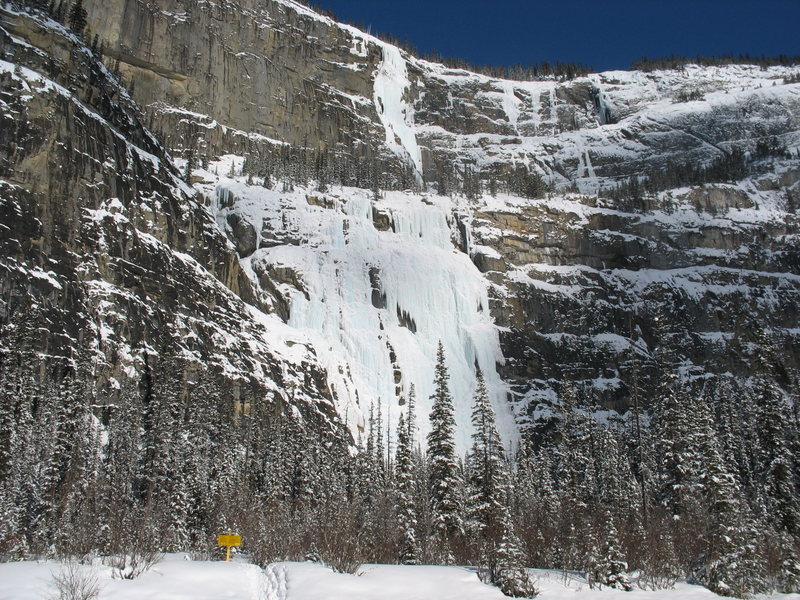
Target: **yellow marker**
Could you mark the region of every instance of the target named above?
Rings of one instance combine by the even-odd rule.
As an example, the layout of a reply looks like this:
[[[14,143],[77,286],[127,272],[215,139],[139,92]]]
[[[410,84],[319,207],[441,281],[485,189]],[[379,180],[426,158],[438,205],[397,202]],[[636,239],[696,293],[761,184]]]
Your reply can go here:
[[[218,535],[218,545],[227,547],[226,559],[226,563],[230,561],[230,556],[231,548],[234,547],[240,546],[242,541],[242,537],[238,535],[233,535],[231,530],[229,530],[227,535]]]

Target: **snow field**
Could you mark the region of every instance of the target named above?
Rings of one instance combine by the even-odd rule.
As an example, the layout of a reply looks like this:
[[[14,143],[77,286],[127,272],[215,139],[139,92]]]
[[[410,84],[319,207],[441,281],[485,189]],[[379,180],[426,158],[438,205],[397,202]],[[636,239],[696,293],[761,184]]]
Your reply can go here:
[[[96,573],[100,586],[99,600],[493,600],[505,598],[498,589],[481,582],[473,569],[461,567],[380,565],[363,565],[355,575],[336,573],[324,566],[313,563],[273,563],[263,570],[239,557],[230,563],[215,561],[192,561],[184,554],[169,554],[148,572],[133,580],[113,579],[110,567],[78,565],[83,573]],[[635,587],[632,592],[610,589],[592,589],[580,575],[561,572],[531,569],[531,575],[536,578],[540,600],[712,600],[720,597],[703,587],[680,582],[673,589],[652,591]],[[0,600],[43,600],[59,597],[52,578],[62,569],[62,564],[54,561],[16,562],[0,564]],[[799,600],[799,594],[758,595],[759,600]]]
[[[275,572],[279,584],[276,593],[267,596],[268,600],[464,600],[500,600],[505,598],[499,590],[480,581],[475,571],[458,567],[379,565],[363,565],[355,575],[336,573],[321,565],[312,563],[275,563],[266,569]],[[285,577],[285,588],[281,586],[281,577]]]
[[[224,599],[243,600],[260,600],[265,578],[264,572],[257,566],[237,561],[229,563],[187,560],[186,554],[169,554],[150,570],[133,580],[115,579],[113,568],[101,565],[76,565],[81,573],[96,575],[100,588],[99,600],[218,600]],[[0,563],[0,600],[45,600],[59,597],[53,578],[65,567],[56,561]]]

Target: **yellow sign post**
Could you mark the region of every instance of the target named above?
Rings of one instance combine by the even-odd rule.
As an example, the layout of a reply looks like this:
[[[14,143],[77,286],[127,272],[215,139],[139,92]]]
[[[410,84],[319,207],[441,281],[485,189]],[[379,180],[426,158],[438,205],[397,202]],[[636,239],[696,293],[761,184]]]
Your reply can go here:
[[[226,562],[230,561],[231,548],[240,546],[243,538],[239,535],[233,535],[230,529],[227,534],[218,535],[218,546],[224,546],[227,548],[226,557]]]

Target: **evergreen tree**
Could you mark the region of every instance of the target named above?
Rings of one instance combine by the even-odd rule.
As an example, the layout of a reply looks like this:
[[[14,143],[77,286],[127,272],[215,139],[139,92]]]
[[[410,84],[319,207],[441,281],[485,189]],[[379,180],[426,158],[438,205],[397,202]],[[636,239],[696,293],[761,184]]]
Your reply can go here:
[[[598,503],[607,510],[612,510],[617,518],[637,517],[641,509],[641,497],[640,490],[632,473],[628,459],[622,448],[623,443],[617,430],[610,426],[595,425],[594,429],[595,471],[599,475],[596,479],[596,491],[594,495]]]
[[[139,431],[141,427],[141,399],[131,383],[126,383],[119,395],[117,403],[109,412],[107,429],[108,439],[104,449],[103,482],[100,504],[103,509],[99,519],[108,525],[102,529],[102,544],[101,551],[110,554],[118,554],[122,553],[131,532],[126,530],[129,515],[135,503],[133,486],[136,478],[136,466],[139,462]]]
[[[387,470],[388,466],[385,461],[385,451],[383,425],[382,405],[379,397],[377,404],[375,427],[375,438],[373,459],[379,485],[385,485],[387,477]]]
[[[559,515],[559,502],[552,474],[552,462],[549,449],[541,448],[535,450],[533,440],[526,438],[517,459],[514,490],[514,521],[518,526],[517,530],[525,543],[525,550],[533,564],[545,568],[558,566],[554,563],[555,524]]]
[[[593,565],[592,576],[594,581],[608,587],[630,591],[632,587],[626,573],[628,566],[626,561],[624,560],[617,533],[611,514],[607,510],[605,517],[602,534],[603,544],[602,549]]]
[[[660,464],[658,500],[675,515],[695,514],[699,511],[700,478],[703,471],[702,460],[704,442],[709,440],[700,438],[710,435],[707,428],[700,427],[697,421],[699,415],[692,407],[686,390],[682,389],[670,379],[661,391],[660,397],[653,410],[653,425],[655,429],[655,449],[659,466]]]
[[[408,395],[407,402],[407,413],[406,424],[408,431],[412,452],[415,447],[417,427],[416,424],[416,393],[414,384],[411,384]]]
[[[453,402],[449,389],[449,375],[441,342],[439,342],[435,370],[435,390],[432,396],[432,407],[429,415],[431,430],[427,437],[427,452],[430,469],[429,477],[432,525],[434,533],[445,545],[450,544],[455,537],[463,533],[461,490],[463,483],[455,453],[454,432]]]
[[[467,469],[470,495],[466,504],[472,543],[478,543],[482,560],[489,565],[491,580],[507,595],[518,597],[528,597],[535,592],[524,570],[524,556],[515,533],[509,507],[511,478],[502,443],[496,427],[494,412],[490,402],[483,374],[478,371],[472,411],[473,441],[472,448],[467,460]]]
[[[780,558],[780,571],[778,577],[779,591],[785,594],[794,593],[800,593],[800,557],[797,550],[796,541],[785,533],[779,536]]]
[[[569,384],[560,396],[559,419],[556,425],[556,470],[560,475],[559,480],[560,494],[566,506],[570,506],[575,510],[585,508],[594,502],[595,491],[597,487],[597,478],[593,456],[593,431],[594,423],[591,418],[577,410],[577,392]]]
[[[25,0],[24,5],[37,10],[46,11],[48,8],[48,0]]]
[[[65,4],[65,0],[59,0],[58,3],[53,12],[53,19],[59,23],[64,25],[65,11],[66,9]]]
[[[418,552],[416,536],[417,519],[413,493],[413,473],[412,452],[413,442],[412,431],[405,421],[404,414],[401,413],[398,424],[397,433],[397,444],[395,464],[396,513],[400,532],[399,563],[404,564],[418,564]]]
[[[479,370],[477,378],[472,414],[472,424],[474,429],[472,437],[473,445],[467,460],[467,467],[470,495],[468,501],[467,514],[472,528],[479,536],[492,535],[491,531],[497,528],[499,518],[503,511],[508,499],[510,482],[509,472],[502,445],[495,423],[495,416],[488,395],[483,375]]]
[[[766,512],[770,517],[776,531],[780,532],[785,531],[796,539],[800,536],[800,510],[793,472],[795,461],[785,430],[785,424],[791,421],[782,404],[780,393],[771,381],[763,376],[757,379],[756,406],[757,413],[756,425],[759,438],[758,469],[761,474],[758,487],[766,492]]]
[[[83,6],[82,0],[76,0],[71,9],[68,16],[68,23],[71,30],[80,36],[83,32],[87,24],[88,14],[86,10]]]
[[[709,530],[706,542],[705,571],[699,578],[713,591],[721,595],[741,597],[764,589],[764,568],[763,559],[756,545],[757,534],[748,508],[745,502],[738,483],[725,464],[713,428],[709,406],[705,398],[700,398],[695,407],[697,433],[704,445],[702,459],[704,470],[701,481],[709,515]]]
[[[193,172],[196,167],[196,153],[194,148],[189,148],[187,155],[187,159],[184,172],[184,180],[187,184],[191,184],[191,180]],[[248,182],[248,186],[252,183]]]
[[[513,531],[508,513],[503,514],[501,525],[502,532],[494,553],[495,562],[491,569],[491,580],[502,592],[506,597],[533,598],[538,594],[534,583],[524,568],[524,556],[520,548],[521,546]]]

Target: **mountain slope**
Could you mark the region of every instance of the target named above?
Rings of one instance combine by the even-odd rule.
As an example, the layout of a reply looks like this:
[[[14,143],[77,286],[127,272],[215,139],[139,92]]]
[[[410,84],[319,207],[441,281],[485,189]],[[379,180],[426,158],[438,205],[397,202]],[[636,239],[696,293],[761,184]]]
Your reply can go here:
[[[328,421],[334,417],[326,382],[313,354],[270,310],[270,299],[253,288],[231,246],[193,190],[180,179],[168,153],[139,120],[138,109],[126,92],[77,38],[55,22],[3,10],[1,37],[3,91],[2,130],[5,137],[2,171],[4,319],[6,349],[18,351],[14,341],[29,340],[24,350],[49,358],[48,370],[55,374],[72,368],[82,352],[92,361],[97,394],[112,406],[126,380],[139,381],[166,359],[157,357],[180,339],[185,366],[172,365],[180,378],[210,378],[225,382],[231,401],[249,403],[256,399],[286,406],[288,388],[297,388],[292,404],[301,405],[308,415]]]
[[[131,0],[89,1],[89,28],[98,34],[106,60],[144,111],[144,120],[174,152],[205,167],[192,172],[198,212],[204,204],[214,221],[195,226],[214,238],[195,244],[176,235],[162,242],[191,255],[258,313],[270,313],[267,338],[292,340],[292,352],[268,341],[257,355],[278,366],[301,345],[310,349],[303,360],[321,365],[308,394],[332,406],[357,438],[372,404],[381,403],[383,414],[396,415],[414,385],[423,405],[419,420],[423,432],[436,342],[445,341],[459,406],[460,446],[467,447],[470,398],[477,366],[484,371],[508,441],[516,439],[517,423],[546,414],[567,383],[588,386],[591,405],[626,412],[635,378],[651,396],[666,362],[681,365],[686,376],[733,372],[744,380],[764,368],[757,355],[767,352],[779,384],[789,391],[796,384],[798,280],[797,196],[800,98],[796,67],[686,67],[683,71],[611,72],[563,81],[512,82],[452,69],[417,59],[386,43],[288,0],[149,4]],[[220,232],[233,244],[211,259],[190,249],[224,244]],[[241,351],[236,373],[258,372],[246,349]],[[202,356],[217,346],[206,334],[197,345]],[[96,208],[117,192],[97,195]],[[254,342],[233,339],[232,346],[251,347]]]

